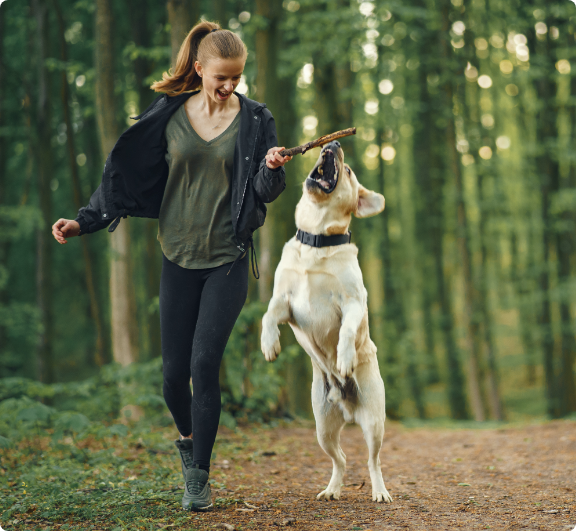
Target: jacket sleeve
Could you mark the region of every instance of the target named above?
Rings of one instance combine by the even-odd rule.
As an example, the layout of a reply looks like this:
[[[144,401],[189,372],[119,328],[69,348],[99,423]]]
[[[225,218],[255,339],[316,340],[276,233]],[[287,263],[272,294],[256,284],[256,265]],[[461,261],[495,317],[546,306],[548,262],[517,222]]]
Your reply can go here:
[[[266,108],[263,109],[263,134],[257,149],[256,159],[259,163],[259,168],[254,177],[254,189],[261,200],[265,203],[269,203],[275,200],[286,187],[285,180],[285,170],[283,166],[272,170],[266,166],[265,155],[269,149],[278,145],[275,123],[274,119],[270,111]]]
[[[90,199],[89,204],[85,207],[80,208],[77,216],[75,220],[79,223],[81,231],[80,235],[92,233],[107,227],[112,221],[112,219],[103,221],[102,219],[101,206],[102,183],[93,194]]]

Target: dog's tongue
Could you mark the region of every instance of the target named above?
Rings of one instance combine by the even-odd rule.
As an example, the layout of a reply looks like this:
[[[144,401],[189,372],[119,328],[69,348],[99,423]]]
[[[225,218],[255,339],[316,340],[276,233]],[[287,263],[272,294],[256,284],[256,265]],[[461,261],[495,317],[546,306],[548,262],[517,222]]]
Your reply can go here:
[[[323,187],[327,188],[329,187],[329,183],[324,180],[320,180],[319,182]]]

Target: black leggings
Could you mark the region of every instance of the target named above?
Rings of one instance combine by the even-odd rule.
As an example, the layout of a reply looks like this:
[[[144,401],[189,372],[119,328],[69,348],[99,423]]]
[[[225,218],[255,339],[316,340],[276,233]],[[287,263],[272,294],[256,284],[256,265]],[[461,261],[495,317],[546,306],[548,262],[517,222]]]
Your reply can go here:
[[[216,437],[221,409],[221,398],[219,382],[219,370],[225,347],[238,316],[246,300],[248,280],[248,260],[247,256],[238,261],[230,272],[231,264],[205,269],[185,269],[163,257],[159,297],[163,367],[163,391],[165,400],[181,435],[188,436],[193,432],[194,446],[194,463],[203,468],[209,467],[212,450]],[[190,389],[190,377],[192,377],[193,396]]]

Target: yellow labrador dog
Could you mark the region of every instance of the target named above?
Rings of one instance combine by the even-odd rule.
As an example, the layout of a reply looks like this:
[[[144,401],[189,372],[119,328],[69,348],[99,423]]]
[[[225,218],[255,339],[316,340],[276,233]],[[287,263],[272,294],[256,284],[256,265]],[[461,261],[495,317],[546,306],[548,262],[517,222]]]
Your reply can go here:
[[[349,227],[352,213],[361,218],[379,214],[384,208],[384,197],[361,186],[353,171],[344,161],[344,154],[339,142],[334,141],[324,146],[316,164],[304,183],[302,197],[296,208],[297,235],[285,244],[280,262],[275,274],[273,296],[262,322],[261,349],[267,361],[275,361],[281,349],[278,324],[289,323],[298,341],[311,358],[313,367],[312,400],[319,443],[333,461],[333,473],[327,488],[317,495],[318,499],[339,499],[346,461],[339,442],[341,429],[346,422],[357,422],[361,426],[369,451],[368,465],[372,484],[372,499],[378,502],[392,502],[385,486],[380,467],[379,453],[384,435],[385,411],[385,395],[376,355],[376,347],[369,336],[367,295],[357,257],[358,249],[350,240]]]

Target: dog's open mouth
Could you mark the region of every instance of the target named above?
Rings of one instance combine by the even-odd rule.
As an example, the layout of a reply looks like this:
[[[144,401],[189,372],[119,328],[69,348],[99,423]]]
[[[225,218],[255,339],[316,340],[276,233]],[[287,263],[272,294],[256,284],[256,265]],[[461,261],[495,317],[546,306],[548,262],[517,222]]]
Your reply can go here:
[[[316,186],[324,192],[328,194],[334,190],[337,184],[338,178],[338,168],[336,158],[332,150],[330,149],[325,149],[321,154],[322,160],[311,172],[307,179],[308,183]]]

